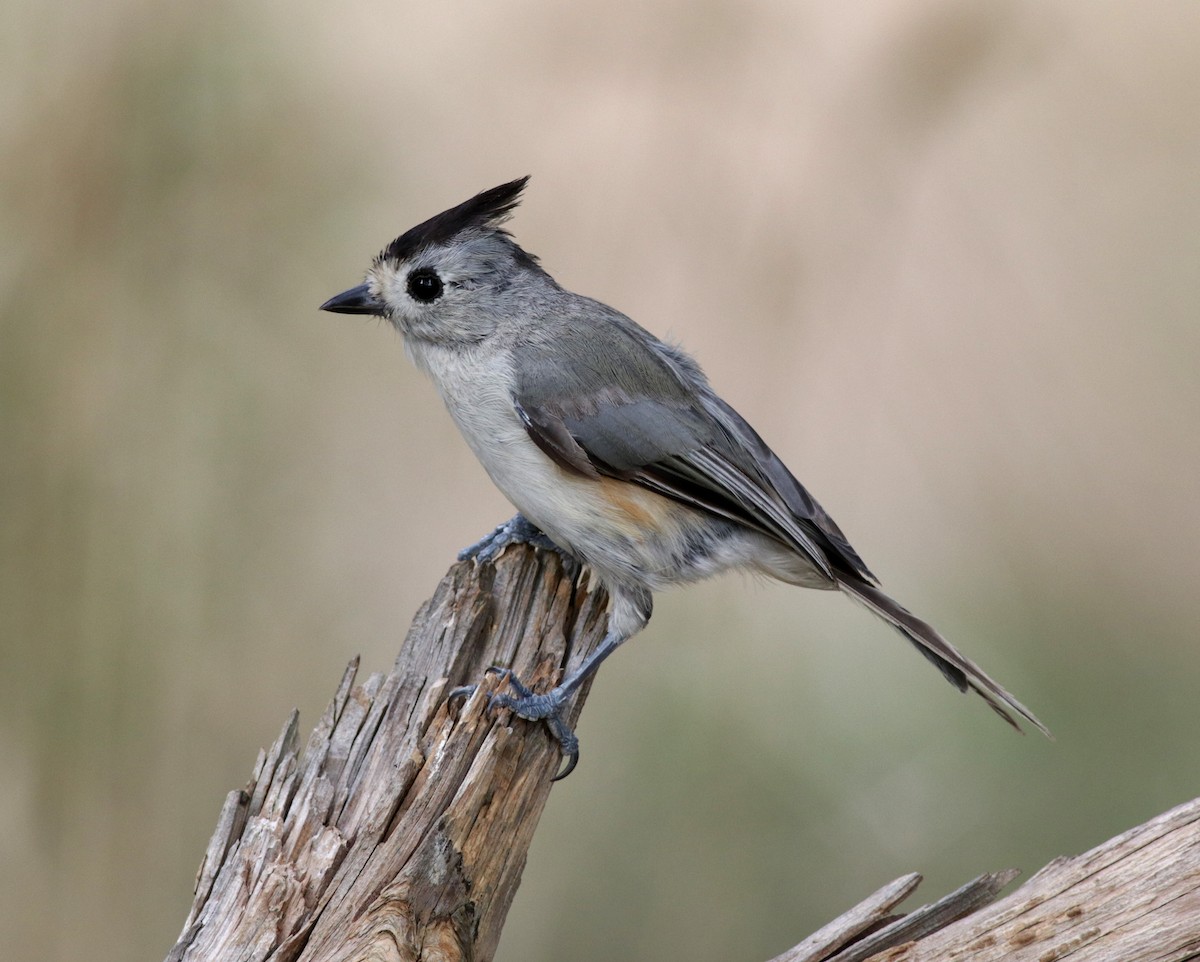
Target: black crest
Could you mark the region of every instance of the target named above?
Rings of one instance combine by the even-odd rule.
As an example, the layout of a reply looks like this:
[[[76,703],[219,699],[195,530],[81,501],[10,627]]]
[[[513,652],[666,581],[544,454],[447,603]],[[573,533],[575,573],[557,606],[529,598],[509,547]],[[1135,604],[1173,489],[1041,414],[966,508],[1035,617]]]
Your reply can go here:
[[[422,248],[447,241],[467,228],[497,229],[519,203],[521,193],[529,179],[528,175],[482,192],[462,203],[438,214],[407,231],[392,242],[379,256],[379,261],[390,261],[397,264],[410,257]]]

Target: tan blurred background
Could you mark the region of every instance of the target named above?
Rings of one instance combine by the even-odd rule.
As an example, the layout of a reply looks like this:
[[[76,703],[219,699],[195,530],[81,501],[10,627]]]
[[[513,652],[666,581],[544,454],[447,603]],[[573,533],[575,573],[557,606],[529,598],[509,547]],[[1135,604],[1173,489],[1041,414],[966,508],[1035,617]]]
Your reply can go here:
[[[891,877],[919,868],[932,898],[983,871],[1079,851],[1200,792],[1200,501],[1197,497],[1200,333],[1200,10],[1192,0],[1134,5],[1083,0],[566,3],[187,2],[10,2],[0,59],[0,824],[0,942],[8,959],[161,959],[179,931],[200,857],[226,791],[241,784],[294,705],[310,727],[355,652],[370,671],[388,667],[413,613],[461,547],[510,514],[382,323],[317,313],[317,303],[357,281],[374,253],[401,230],[479,190],[530,172],[534,176],[513,230],[564,285],[607,301],[695,351],[716,383],[827,506],[889,588],[939,627],[1042,715],[1059,741],[1015,737],[979,703],[959,696],[887,629],[841,599],[733,578],[660,597],[654,623],[602,670],[584,717],[582,766],[554,791],[500,950],[504,960],[761,959],[777,953]]]

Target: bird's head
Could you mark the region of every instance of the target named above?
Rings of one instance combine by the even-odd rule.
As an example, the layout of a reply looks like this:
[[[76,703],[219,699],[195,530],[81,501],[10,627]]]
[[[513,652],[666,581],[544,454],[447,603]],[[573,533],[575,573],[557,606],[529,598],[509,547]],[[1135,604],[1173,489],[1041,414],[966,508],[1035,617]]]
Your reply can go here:
[[[408,338],[443,344],[476,342],[490,335],[511,313],[511,298],[521,296],[531,282],[549,280],[534,258],[519,247],[502,226],[518,204],[527,176],[485,191],[417,225],[396,238],[375,258],[363,284],[337,295],[320,306],[322,310],[341,313],[376,315],[387,319]]]

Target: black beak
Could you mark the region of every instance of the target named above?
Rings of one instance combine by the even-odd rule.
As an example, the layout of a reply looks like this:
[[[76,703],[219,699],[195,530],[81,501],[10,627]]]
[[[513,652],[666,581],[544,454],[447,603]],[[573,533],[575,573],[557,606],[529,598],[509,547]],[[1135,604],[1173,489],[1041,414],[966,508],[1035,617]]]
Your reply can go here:
[[[325,311],[347,314],[363,314],[381,316],[386,316],[386,309],[382,302],[368,291],[368,285],[364,283],[334,296],[321,305],[319,309]]]

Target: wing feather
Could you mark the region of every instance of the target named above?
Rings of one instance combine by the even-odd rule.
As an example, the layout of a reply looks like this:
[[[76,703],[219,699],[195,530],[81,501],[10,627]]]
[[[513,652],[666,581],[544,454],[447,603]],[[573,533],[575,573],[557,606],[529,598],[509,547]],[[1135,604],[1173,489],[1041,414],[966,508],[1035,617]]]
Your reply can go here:
[[[838,568],[872,581],[872,576],[834,523],[744,419],[713,393],[698,371],[681,370],[641,340],[618,341],[613,357],[605,358],[612,370],[637,372],[638,378],[595,378],[596,361],[569,351],[558,354],[553,364],[525,356],[521,363],[536,370],[536,377],[518,381],[513,403],[531,439],[563,469],[588,478],[607,476],[629,481],[686,504],[705,509],[776,539],[804,556],[817,570],[833,581]],[[585,385],[598,383],[604,386],[589,391]],[[621,353],[634,354],[621,364]]]
[[[972,689],[1015,728],[1016,715],[1047,731],[1031,712],[939,634],[878,589],[874,577],[833,520],[743,418],[712,391],[702,373],[686,355],[655,341],[620,314],[611,313],[613,335],[600,358],[595,355],[596,339],[576,328],[557,331],[553,354],[528,351],[521,357],[512,401],[531,439],[562,469],[587,478],[619,478],[768,535],[796,551],[833,582],[903,634],[960,690]]]

